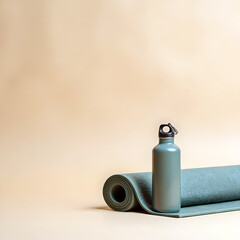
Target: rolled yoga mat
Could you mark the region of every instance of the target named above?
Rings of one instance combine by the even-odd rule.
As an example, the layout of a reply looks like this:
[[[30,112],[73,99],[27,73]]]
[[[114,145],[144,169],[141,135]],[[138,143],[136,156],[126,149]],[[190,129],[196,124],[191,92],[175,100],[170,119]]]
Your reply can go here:
[[[181,171],[181,210],[177,213],[163,213],[157,212],[152,209],[152,173],[150,172],[123,174],[119,174],[109,177],[106,181],[103,188],[103,197],[108,206],[114,210],[119,211],[128,211],[140,209],[140,207],[148,213],[158,215],[176,217],[184,217],[223,212],[229,211],[240,210],[240,165],[233,166],[213,167],[205,168],[185,169]]]

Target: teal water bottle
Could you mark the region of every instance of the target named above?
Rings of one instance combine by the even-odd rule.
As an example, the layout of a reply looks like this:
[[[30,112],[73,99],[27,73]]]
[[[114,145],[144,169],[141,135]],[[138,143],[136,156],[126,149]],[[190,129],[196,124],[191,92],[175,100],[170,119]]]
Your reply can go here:
[[[176,128],[170,123],[160,125],[159,130],[159,144],[153,148],[152,157],[152,182],[153,190],[152,188],[153,198],[153,210],[160,212],[179,212],[181,205],[181,170],[180,155],[180,151],[179,147],[174,144],[174,137],[178,132]],[[164,131],[166,127],[169,130]]]

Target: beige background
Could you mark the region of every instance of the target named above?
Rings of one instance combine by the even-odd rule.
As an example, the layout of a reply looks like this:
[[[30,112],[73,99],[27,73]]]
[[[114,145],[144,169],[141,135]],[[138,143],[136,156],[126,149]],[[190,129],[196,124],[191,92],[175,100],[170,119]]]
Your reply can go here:
[[[197,234],[193,239],[216,239],[230,237],[235,240],[240,237],[238,232],[239,212],[228,213],[177,220],[134,213],[117,213],[107,209],[101,195],[102,185],[107,177],[114,173],[151,171],[151,150],[157,143],[157,131],[160,123],[171,122],[180,130],[175,142],[182,148],[182,168],[240,164],[240,152],[239,143],[240,125],[239,95],[240,85],[240,3],[234,0],[225,1],[169,0],[150,1],[122,0],[69,0],[33,0],[0,0],[0,185],[0,239],[110,239],[115,232],[115,239],[129,238],[137,234],[139,239],[145,239],[149,235],[154,239],[173,239],[177,235],[179,239],[189,239],[190,234]]]

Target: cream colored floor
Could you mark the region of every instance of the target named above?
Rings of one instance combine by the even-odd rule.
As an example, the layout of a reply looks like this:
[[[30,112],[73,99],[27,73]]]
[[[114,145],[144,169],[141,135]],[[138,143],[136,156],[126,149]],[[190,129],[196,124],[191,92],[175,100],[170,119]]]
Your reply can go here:
[[[173,239],[240,239],[239,225],[240,212],[233,212],[202,216],[178,219],[148,215],[148,214],[128,212],[129,213],[119,212],[114,212],[104,205],[103,201],[94,201],[91,199],[86,203],[52,206],[48,204],[33,205],[28,203],[23,209],[17,199],[1,203],[0,212],[0,239],[3,240],[56,240],[103,239],[152,239],[162,239],[164,240]]]

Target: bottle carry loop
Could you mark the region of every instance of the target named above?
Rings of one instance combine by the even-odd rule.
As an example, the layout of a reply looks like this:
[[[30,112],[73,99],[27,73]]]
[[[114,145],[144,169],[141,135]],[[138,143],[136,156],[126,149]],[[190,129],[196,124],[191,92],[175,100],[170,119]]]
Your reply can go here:
[[[159,128],[159,136],[160,138],[169,137],[174,137],[177,133],[178,135],[178,130],[170,123],[166,124],[161,124]],[[166,133],[163,129],[164,127],[168,127],[169,129],[168,133],[167,131]]]

